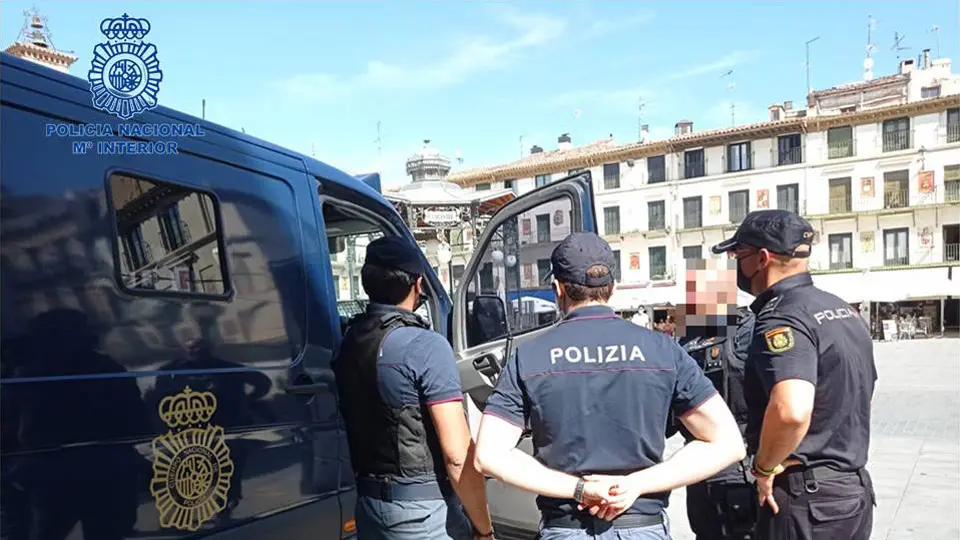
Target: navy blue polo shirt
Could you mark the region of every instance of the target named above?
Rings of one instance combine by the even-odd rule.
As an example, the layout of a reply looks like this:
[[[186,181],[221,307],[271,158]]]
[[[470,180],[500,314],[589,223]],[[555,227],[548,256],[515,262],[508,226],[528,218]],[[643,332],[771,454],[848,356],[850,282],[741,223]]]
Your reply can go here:
[[[417,327],[403,326],[390,331],[385,337],[380,348],[378,363],[378,373],[380,396],[384,403],[390,407],[399,408],[404,405],[427,406],[448,402],[461,401],[463,397],[459,372],[452,348],[443,336],[431,330]],[[394,306],[372,303],[366,308],[369,313],[380,314],[404,310]],[[435,481],[435,476],[421,479],[403,479],[403,483],[413,483]],[[437,471],[438,476],[446,477],[445,471]],[[423,419],[428,422],[433,420],[428,416]]]
[[[792,378],[807,381],[816,387],[814,405],[809,430],[792,456],[809,466],[824,466],[841,471],[854,471],[866,465],[870,438],[870,407],[877,377],[871,336],[859,312],[838,297],[814,287],[811,275],[804,273],[783,279],[758,296],[750,308],[757,316],[749,353],[745,387],[749,416],[747,438],[751,453],[757,452],[763,419],[773,385]]]
[[[681,416],[716,394],[715,388],[693,360],[670,336],[640,327],[619,317],[607,306],[590,306],[575,310],[541,336],[521,344],[506,365],[483,411],[518,425],[531,427],[534,457],[549,468],[580,476],[593,473],[626,474],[661,463],[665,444],[665,432],[670,410]],[[669,493],[642,495],[628,513],[656,514],[666,507]],[[574,512],[573,501],[538,497],[538,506],[543,513]]]

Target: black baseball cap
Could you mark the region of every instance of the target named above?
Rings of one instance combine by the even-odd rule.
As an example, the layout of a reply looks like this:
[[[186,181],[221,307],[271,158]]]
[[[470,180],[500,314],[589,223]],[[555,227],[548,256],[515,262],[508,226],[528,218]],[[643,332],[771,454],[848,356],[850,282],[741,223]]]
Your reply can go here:
[[[553,251],[551,256],[552,276],[563,283],[572,283],[590,287],[597,287],[611,284],[614,279],[613,272],[615,265],[613,253],[608,243],[597,235],[590,232],[578,232],[570,235],[561,242]],[[587,277],[587,271],[591,266],[605,266],[609,271],[604,277]]]
[[[365,264],[391,270],[401,270],[410,274],[421,275],[425,274],[420,249],[413,243],[397,236],[385,236],[375,240],[368,245],[365,260]]]
[[[713,253],[720,254],[731,251],[742,245],[747,245],[760,249],[766,249],[771,252],[792,257],[808,257],[812,248],[814,229],[804,218],[790,211],[778,210],[762,210],[751,212],[744,219],[733,236],[711,247]],[[807,250],[799,250],[803,246],[808,246]]]

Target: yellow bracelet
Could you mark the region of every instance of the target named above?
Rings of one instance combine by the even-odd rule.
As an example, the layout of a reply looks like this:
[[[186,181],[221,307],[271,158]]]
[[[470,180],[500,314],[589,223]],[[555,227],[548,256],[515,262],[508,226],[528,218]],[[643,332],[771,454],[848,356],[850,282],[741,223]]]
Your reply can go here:
[[[754,464],[754,468],[755,472],[759,472],[761,476],[769,477],[781,474],[785,469],[782,464],[778,464],[771,470],[765,470],[755,463]]]

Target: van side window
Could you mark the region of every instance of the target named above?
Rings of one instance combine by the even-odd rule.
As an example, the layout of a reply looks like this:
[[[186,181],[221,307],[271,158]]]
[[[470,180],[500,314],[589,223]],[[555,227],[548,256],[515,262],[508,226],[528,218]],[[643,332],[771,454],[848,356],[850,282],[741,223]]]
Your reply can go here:
[[[173,184],[116,174],[110,176],[110,197],[117,224],[117,243],[120,283],[126,290],[223,296],[229,289],[220,254],[222,241],[216,217],[218,211],[214,198],[208,194]]]

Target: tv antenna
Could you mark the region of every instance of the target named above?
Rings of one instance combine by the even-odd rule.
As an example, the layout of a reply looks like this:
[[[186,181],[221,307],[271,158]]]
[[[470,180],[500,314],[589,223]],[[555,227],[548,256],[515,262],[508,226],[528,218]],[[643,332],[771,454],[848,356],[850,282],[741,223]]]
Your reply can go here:
[[[897,52],[897,59],[900,60],[900,51],[904,51],[912,48],[903,46],[903,42],[906,36],[895,32],[894,37],[894,44],[890,49]]]
[[[377,121],[377,137],[375,141],[377,145],[378,156],[378,160],[381,168],[382,168],[382,148],[381,125],[381,121]]]
[[[936,54],[938,59],[940,56],[940,50],[939,33],[940,27],[937,25],[933,25],[931,29],[927,32],[933,33],[935,38],[936,50]]]
[[[733,78],[734,70],[729,70],[722,75],[721,74],[721,78],[730,77],[729,81],[727,85],[727,89],[731,94],[730,108],[731,114],[731,126],[735,126],[735,103],[733,99],[733,91],[736,86],[735,81],[734,83]]]
[[[642,95],[638,97],[638,141],[643,143],[643,120],[645,104]]]
[[[873,32],[876,28],[876,21],[872,16],[868,16],[868,29],[866,50],[866,54],[869,59],[872,55],[877,49],[873,42],[872,37]]]

